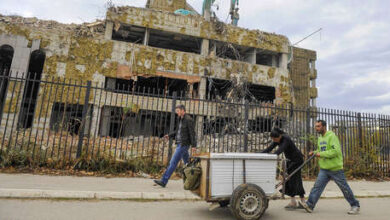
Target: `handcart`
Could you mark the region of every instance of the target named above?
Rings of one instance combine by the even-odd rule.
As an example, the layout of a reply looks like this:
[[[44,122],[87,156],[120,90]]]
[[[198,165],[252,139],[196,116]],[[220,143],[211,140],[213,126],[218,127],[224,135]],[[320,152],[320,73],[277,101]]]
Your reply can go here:
[[[292,176],[314,157],[314,154],[298,168],[288,176],[286,174],[285,164],[282,173],[283,180],[279,183],[275,185],[276,179],[276,173],[278,161],[277,155],[261,153],[211,153],[206,155],[201,155],[193,157],[199,159],[202,172],[198,189],[193,192],[201,197],[205,201],[213,203],[219,203],[220,206],[229,206],[232,213],[237,219],[244,220],[254,220],[260,219],[268,207],[269,200],[284,197],[284,190],[285,182],[289,180]],[[275,197],[275,190],[282,185],[281,197]]]

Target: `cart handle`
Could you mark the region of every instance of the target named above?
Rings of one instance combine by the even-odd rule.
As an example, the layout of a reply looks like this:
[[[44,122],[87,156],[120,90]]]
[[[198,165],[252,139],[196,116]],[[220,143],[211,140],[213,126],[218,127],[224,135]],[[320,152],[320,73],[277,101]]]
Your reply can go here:
[[[278,183],[275,187],[276,188],[280,187],[280,186],[286,182],[297,172],[310,161],[317,155],[315,154],[314,154],[311,156],[302,164],[288,176],[282,181]]]

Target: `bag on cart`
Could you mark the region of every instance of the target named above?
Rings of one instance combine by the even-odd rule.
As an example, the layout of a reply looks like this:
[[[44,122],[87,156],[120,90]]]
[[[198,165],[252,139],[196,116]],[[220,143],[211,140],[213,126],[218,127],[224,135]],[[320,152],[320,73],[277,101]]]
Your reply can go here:
[[[183,177],[184,189],[187,190],[195,190],[199,187],[201,174],[202,173],[201,168],[199,164],[200,159],[193,159],[184,167],[183,172]]]

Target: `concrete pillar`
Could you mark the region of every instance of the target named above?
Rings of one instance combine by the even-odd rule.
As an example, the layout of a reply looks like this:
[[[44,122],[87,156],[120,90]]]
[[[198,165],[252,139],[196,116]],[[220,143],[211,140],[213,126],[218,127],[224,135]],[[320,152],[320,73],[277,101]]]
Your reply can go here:
[[[288,59],[288,55],[284,53],[283,52],[280,56],[279,61],[279,68],[286,69],[287,69]]]
[[[147,46],[149,41],[150,32],[151,31],[147,28],[146,27],[145,34],[143,42],[144,45]]]
[[[105,39],[107,40],[111,40],[112,38],[113,26],[114,26],[113,22],[109,21],[106,22],[105,33]]]
[[[202,116],[198,116],[196,119],[197,135],[197,139],[199,144],[203,139],[203,131],[204,117]],[[206,99],[206,80],[208,80],[204,77],[202,77],[199,83],[199,99],[204,100]]]
[[[101,113],[100,115],[102,108],[102,106],[96,105],[94,105],[93,108],[91,121],[89,120],[87,121],[91,123],[85,126],[86,129],[90,127],[89,126],[91,127],[90,134],[91,137],[95,137],[95,132],[97,136],[98,134],[99,124]],[[88,130],[85,131],[88,132]],[[97,96],[96,98],[98,98]]]
[[[201,51],[201,55],[205,56],[206,58],[209,54],[209,49],[210,41],[208,39],[204,39],[202,40]]]
[[[204,77],[202,77],[199,83],[199,95],[200,99],[205,99],[206,91],[206,78]],[[209,53],[209,40],[205,39],[203,39],[201,49],[201,55],[207,58]],[[200,74],[203,76],[207,75],[206,74],[207,69],[205,68],[204,72]]]
[[[211,15],[211,13],[209,8],[205,8],[204,15],[204,17],[206,21],[210,21]]]
[[[16,72],[25,73],[29,70],[28,69],[31,50],[31,49],[27,47],[28,43],[28,40],[23,36],[16,36],[16,44],[14,48],[14,53],[12,62],[11,67],[12,74],[11,75],[12,77],[16,77]]]
[[[100,127],[101,125],[100,132],[101,130],[100,135],[104,136],[108,136],[109,135],[110,123],[111,108],[107,106],[101,108],[102,116],[102,120],[101,118],[100,122],[101,120]]]
[[[196,98],[192,96],[193,90],[193,84],[191,84],[193,83],[189,84],[189,90],[187,96],[189,98]]]

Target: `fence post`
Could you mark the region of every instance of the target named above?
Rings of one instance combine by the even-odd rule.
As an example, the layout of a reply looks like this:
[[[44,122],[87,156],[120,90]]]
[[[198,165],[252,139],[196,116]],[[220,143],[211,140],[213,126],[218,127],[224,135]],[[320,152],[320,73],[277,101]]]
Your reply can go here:
[[[362,150],[363,147],[362,126],[362,124],[361,113],[357,113],[358,123],[358,132],[359,142],[359,146]]]
[[[86,119],[88,113],[88,109],[89,99],[91,88],[91,81],[88,81],[87,84],[87,88],[84,103],[83,107],[82,118],[79,134],[79,138],[78,145],[77,149],[76,158],[78,158],[81,156],[83,140],[84,136],[84,131],[85,127]]]
[[[249,105],[247,100],[245,100],[245,105],[244,122],[244,151],[247,152],[248,152],[248,126],[249,110]]]
[[[310,142],[309,138],[311,134],[310,127],[311,118],[310,115],[311,117],[310,107],[307,107],[306,114],[306,136],[307,134],[306,143],[306,152],[311,152],[309,151],[313,150],[315,149],[310,149]],[[314,144],[316,144],[315,142]]]
[[[171,135],[174,131],[175,119],[175,112],[177,96],[177,92],[173,92],[173,97],[171,109],[170,123],[170,127],[169,132]],[[169,139],[168,154],[168,163],[170,162],[172,155],[172,148],[173,140],[171,139]]]

